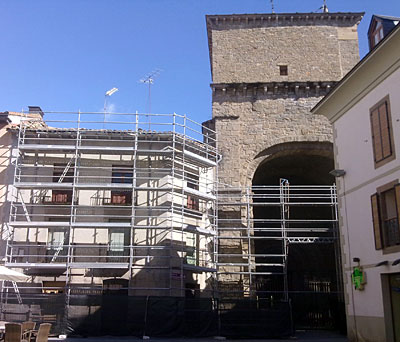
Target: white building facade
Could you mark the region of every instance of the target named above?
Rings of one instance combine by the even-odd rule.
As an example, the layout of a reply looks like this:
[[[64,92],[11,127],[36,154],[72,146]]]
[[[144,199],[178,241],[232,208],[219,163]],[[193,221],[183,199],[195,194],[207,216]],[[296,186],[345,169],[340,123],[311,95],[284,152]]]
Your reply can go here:
[[[349,341],[400,341],[400,228],[399,224],[400,212],[400,97],[398,92],[400,81],[400,27],[398,26],[387,36],[361,61],[346,76],[313,110],[314,114],[322,114],[328,117],[334,128],[335,174],[337,178],[340,218],[340,231],[341,235],[348,333]]]

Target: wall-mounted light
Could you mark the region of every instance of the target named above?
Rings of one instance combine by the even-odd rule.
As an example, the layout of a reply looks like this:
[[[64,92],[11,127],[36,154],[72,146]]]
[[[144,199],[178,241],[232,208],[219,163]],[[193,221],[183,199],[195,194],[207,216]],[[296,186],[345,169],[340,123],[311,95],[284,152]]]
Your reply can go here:
[[[336,178],[344,176],[346,173],[346,171],[342,169],[335,169],[329,172],[329,174],[330,174]]]
[[[375,265],[375,267],[380,267],[381,266],[388,265],[389,262],[386,260],[384,261],[382,261]]]

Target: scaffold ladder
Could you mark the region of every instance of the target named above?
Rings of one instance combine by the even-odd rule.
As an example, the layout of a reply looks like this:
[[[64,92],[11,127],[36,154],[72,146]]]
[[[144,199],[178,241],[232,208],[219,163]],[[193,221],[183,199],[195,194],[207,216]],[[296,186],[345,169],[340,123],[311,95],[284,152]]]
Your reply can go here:
[[[50,262],[51,262],[51,263],[55,261],[63,248],[66,240],[67,238],[67,234],[65,234],[64,237],[62,244],[59,245],[56,250],[55,253],[52,258]]]
[[[61,184],[63,180],[67,174],[75,158],[74,155],[69,161],[66,166],[57,182]],[[38,201],[40,201],[45,197],[48,192],[48,189],[43,189],[39,191],[38,197]]]
[[[18,195],[23,209],[25,215],[28,222],[31,222],[31,217],[30,219],[29,213],[27,209],[26,205],[21,194],[19,190],[16,191],[18,191]]]
[[[14,291],[16,295],[18,303],[21,304],[22,304],[22,300],[18,286],[16,282],[15,281],[11,281],[13,286]]]
[[[66,166],[58,181],[58,183],[61,183],[65,177],[69,170],[75,158],[75,156],[73,156],[69,161]]]

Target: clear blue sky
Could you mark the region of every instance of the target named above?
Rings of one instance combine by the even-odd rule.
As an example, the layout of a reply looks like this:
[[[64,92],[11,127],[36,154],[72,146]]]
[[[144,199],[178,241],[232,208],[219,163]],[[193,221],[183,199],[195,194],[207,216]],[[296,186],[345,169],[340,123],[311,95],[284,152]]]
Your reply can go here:
[[[147,111],[147,87],[137,81],[156,68],[163,69],[152,89],[152,113],[187,113],[193,119],[200,122],[211,118],[211,80],[205,19],[205,14],[260,13],[269,13],[271,9],[270,0],[61,0],[1,0],[0,5],[0,111],[18,111],[30,105],[38,105],[47,111],[102,111],[105,90],[118,86],[119,91],[110,98],[110,104],[115,112]],[[330,12],[366,11],[365,16],[359,27],[360,49],[361,57],[367,53],[366,33],[372,13],[400,16],[400,0],[327,0]],[[323,0],[274,0],[276,12],[314,12],[322,5]]]

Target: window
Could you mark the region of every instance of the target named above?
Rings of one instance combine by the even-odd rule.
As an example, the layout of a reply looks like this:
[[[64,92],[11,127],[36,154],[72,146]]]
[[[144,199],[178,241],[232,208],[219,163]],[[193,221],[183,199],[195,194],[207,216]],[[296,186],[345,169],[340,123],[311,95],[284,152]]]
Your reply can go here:
[[[64,293],[65,286],[65,282],[61,281],[43,281],[42,284],[42,293],[49,294],[57,294]]]
[[[185,177],[187,181],[187,187],[195,190],[199,190],[199,177],[198,173],[194,172],[185,172]],[[195,197],[192,195],[188,195],[187,198],[187,208],[193,210],[199,210],[199,198]]]
[[[288,66],[286,65],[280,65],[279,67],[280,71],[280,75],[283,76],[287,76],[288,74]]]
[[[399,224],[400,210],[400,185],[397,181],[388,184],[378,189],[377,193],[373,194],[371,197],[371,202],[373,222],[375,242],[376,249],[381,249],[393,246],[400,245],[400,228]]]
[[[65,229],[53,229],[49,228],[48,233],[48,237],[47,248],[50,250],[57,250],[61,248],[62,249],[63,247],[66,233]]]
[[[112,183],[125,184],[133,184],[133,172],[131,166],[113,166],[112,177]],[[111,193],[111,204],[120,205],[128,205],[132,204],[132,190],[113,190]]]
[[[72,203],[72,190],[53,190],[52,193],[52,197],[51,202],[57,204],[65,204]]]
[[[369,38],[370,42],[370,49],[371,49],[377,45],[384,37],[383,27],[381,23],[382,22],[377,22],[374,29],[372,31]]]
[[[379,167],[394,159],[395,155],[391,122],[390,107],[389,98],[388,96],[381,100],[378,104],[371,108],[370,113],[371,129],[372,133],[373,151],[374,156],[375,168]]]
[[[48,228],[47,247],[47,251],[46,255],[47,255],[46,261],[51,263],[52,262],[66,262],[66,257],[69,248],[65,245],[68,245],[67,230],[64,228]]]
[[[198,233],[187,232],[185,233],[186,237],[186,264],[196,266],[198,266],[199,254],[199,244]]]
[[[110,234],[110,251],[115,252],[123,252],[124,250],[124,243],[125,235],[124,231],[111,231]]]
[[[110,228],[108,232],[109,236],[109,242],[107,255],[108,255],[107,262],[127,262],[128,260],[127,256],[129,255],[130,249],[129,251],[130,239],[130,230],[127,228]],[[124,222],[123,220],[118,222]],[[115,220],[112,222],[116,222]]]

